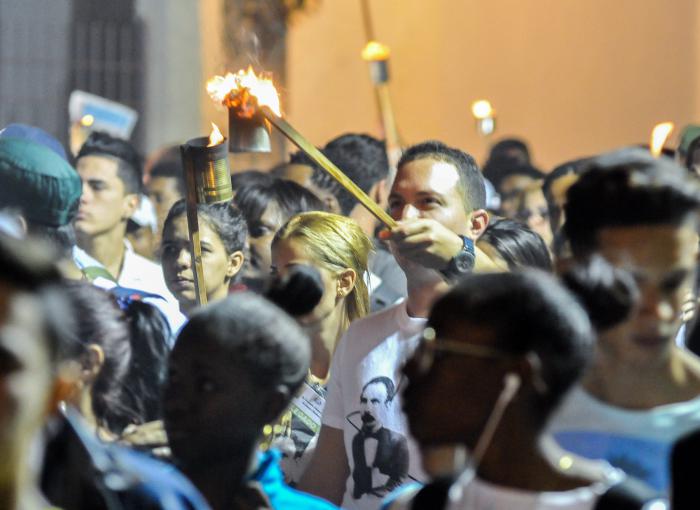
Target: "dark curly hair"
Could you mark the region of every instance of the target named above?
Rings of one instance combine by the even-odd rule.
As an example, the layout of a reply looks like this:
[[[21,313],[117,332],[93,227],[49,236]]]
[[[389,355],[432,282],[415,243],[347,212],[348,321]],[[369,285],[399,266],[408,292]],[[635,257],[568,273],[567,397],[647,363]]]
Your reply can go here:
[[[248,233],[245,220],[240,210],[235,207],[231,201],[212,204],[198,204],[197,208],[199,220],[204,222],[218,235],[222,242],[228,255],[237,251],[241,251],[245,248],[246,237]],[[186,213],[186,201],[182,198],[172,206],[164,223],[163,230],[166,230],[173,221]]]

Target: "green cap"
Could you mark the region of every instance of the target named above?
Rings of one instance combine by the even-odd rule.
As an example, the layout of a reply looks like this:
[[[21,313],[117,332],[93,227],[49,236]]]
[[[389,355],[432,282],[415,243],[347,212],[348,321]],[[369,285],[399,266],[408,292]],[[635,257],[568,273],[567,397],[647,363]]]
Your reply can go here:
[[[82,187],[80,177],[72,166],[53,151],[43,145],[27,140],[15,138],[0,138],[0,207],[18,207],[27,221],[47,226],[58,227],[68,224],[74,217],[78,209]]]
[[[692,125],[692,124],[685,127],[682,132],[679,147],[679,151],[685,154],[687,153],[690,145],[696,138],[700,137],[700,125]]]

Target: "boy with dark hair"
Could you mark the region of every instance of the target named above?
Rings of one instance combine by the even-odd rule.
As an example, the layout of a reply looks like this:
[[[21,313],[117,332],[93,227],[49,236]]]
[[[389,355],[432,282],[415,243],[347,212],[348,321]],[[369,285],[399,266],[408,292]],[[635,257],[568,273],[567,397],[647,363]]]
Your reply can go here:
[[[279,453],[272,451],[258,454],[263,427],[276,421],[295,395],[307,376],[310,364],[311,347],[308,339],[294,320],[264,298],[250,293],[239,293],[197,311],[181,332],[170,359],[170,372],[164,398],[165,424],[173,454],[183,470],[200,490],[214,510],[227,510],[232,508],[333,509],[333,505],[285,486],[279,465]]]
[[[134,148],[127,142],[102,133],[92,133],[81,149],[76,159],[76,168],[83,184],[79,210],[74,223],[79,246],[103,265],[120,286],[135,289],[161,296],[172,303],[176,302],[165,285],[162,272],[159,265],[135,253],[126,239],[127,223],[138,207],[142,185],[140,159]]]
[[[659,490],[669,490],[669,447],[680,435],[700,425],[700,360],[689,352],[675,346],[674,339],[681,325],[683,304],[695,280],[698,251],[698,213],[700,209],[700,187],[687,171],[666,158],[654,158],[641,149],[626,149],[590,159],[579,180],[569,189],[564,230],[576,260],[582,260],[594,254],[601,255],[614,266],[628,271],[634,276],[640,291],[639,302],[625,322],[600,334],[594,361],[579,386],[570,395],[551,423],[551,432],[563,448],[587,457],[604,459]]]

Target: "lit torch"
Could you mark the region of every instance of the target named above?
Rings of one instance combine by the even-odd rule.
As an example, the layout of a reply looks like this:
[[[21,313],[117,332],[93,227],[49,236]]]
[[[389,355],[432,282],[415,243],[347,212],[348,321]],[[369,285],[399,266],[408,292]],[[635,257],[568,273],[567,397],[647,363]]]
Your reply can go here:
[[[388,85],[389,81],[389,71],[388,64],[390,56],[389,47],[371,39],[365,46],[362,52],[362,59],[369,63],[370,74],[374,87],[387,147],[387,154],[392,172],[395,172],[402,150],[402,146],[390,98]]]
[[[187,192],[186,196],[188,225],[191,255],[193,263],[195,289],[198,305],[207,304],[206,290],[204,282],[197,204],[201,203],[208,204],[226,201],[230,200],[233,196],[228,158],[228,152],[224,137],[213,122],[210,137],[200,137],[192,139],[180,146],[183,165],[185,172]]]
[[[658,158],[662,153],[664,145],[670,134],[674,128],[674,124],[671,122],[664,122],[656,125],[652,130],[650,144],[650,152],[654,157]]]
[[[248,132],[264,129],[269,138],[270,124],[278,129],[287,138],[334,178],[380,221],[391,229],[397,224],[390,215],[385,211],[312,144],[290,125],[281,115],[279,96],[270,78],[255,75],[250,67],[247,71],[240,71],[234,74],[230,73],[224,77],[216,76],[207,82],[207,91],[213,99],[229,108],[229,129],[231,137],[229,147],[232,152],[244,152],[250,150],[258,150],[254,143],[252,148],[244,143],[235,146],[234,139],[241,140],[235,133],[236,129]]]
[[[491,135],[495,129],[495,113],[490,101],[481,99],[483,100],[478,100],[472,103],[472,114],[476,122],[476,127],[477,131],[480,135],[485,137]]]

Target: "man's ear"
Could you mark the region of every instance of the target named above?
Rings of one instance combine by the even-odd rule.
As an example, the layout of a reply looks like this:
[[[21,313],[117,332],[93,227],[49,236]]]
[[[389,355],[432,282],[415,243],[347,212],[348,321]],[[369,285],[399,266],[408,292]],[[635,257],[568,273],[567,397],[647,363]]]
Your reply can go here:
[[[243,251],[237,251],[229,255],[227,265],[226,276],[230,279],[234,277],[241,270],[243,266],[245,261],[245,257]]]
[[[103,349],[98,344],[90,344],[81,358],[82,367],[80,380],[86,385],[92,384],[99,374],[105,361],[105,357]]]
[[[338,274],[337,281],[337,297],[342,298],[347,297],[352,291],[355,285],[357,279],[357,275],[356,271],[350,268],[346,268]]]
[[[124,215],[123,219],[127,220],[139,209],[141,197],[138,193],[131,193],[126,195],[125,194],[123,205],[124,203]]]
[[[473,239],[478,239],[483,233],[486,229],[489,223],[489,215],[487,211],[483,209],[477,209],[472,212],[470,218],[470,231]]]
[[[389,194],[387,184],[387,179],[383,179],[376,182],[369,191],[369,195],[382,209],[386,209],[388,205],[388,196]]]

